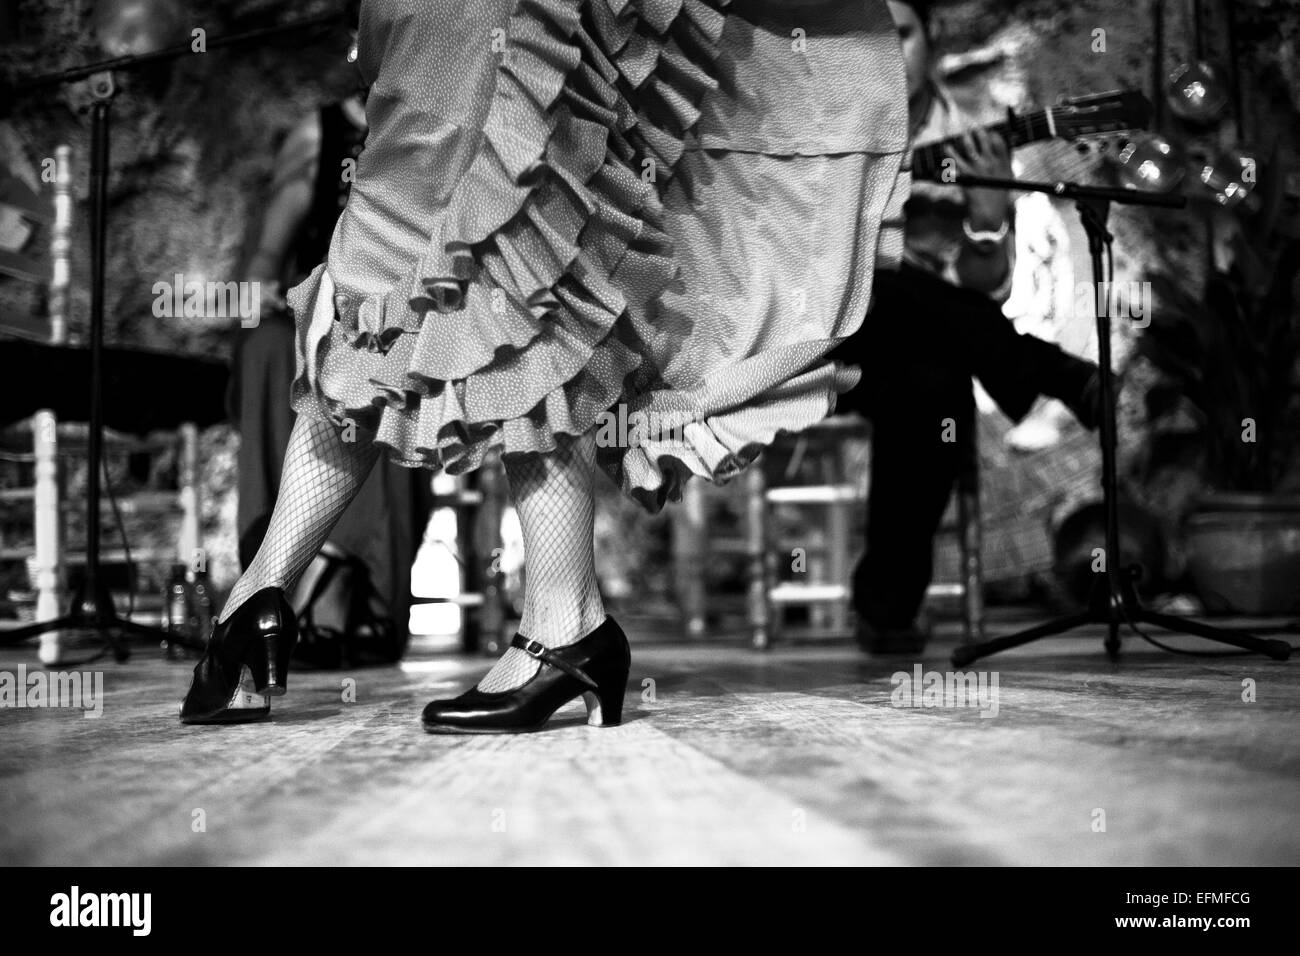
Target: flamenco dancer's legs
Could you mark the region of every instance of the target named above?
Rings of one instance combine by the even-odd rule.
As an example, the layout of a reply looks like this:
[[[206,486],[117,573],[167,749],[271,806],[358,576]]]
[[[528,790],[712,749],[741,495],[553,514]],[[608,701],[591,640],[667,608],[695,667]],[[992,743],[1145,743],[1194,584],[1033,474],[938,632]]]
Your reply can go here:
[[[290,435],[278,497],[264,538],[251,564],[236,583],[218,620],[224,623],[250,596],[266,588],[276,588],[286,593],[291,591],[365,481],[377,459],[379,450],[369,441],[344,441],[345,432],[330,422],[299,416]]]
[[[556,648],[578,641],[599,627],[606,617],[597,582],[594,560],[594,503],[595,447],[594,432],[577,437],[559,436],[556,450],[548,455],[506,456],[505,466],[523,535],[526,561],[524,603],[519,632],[547,648]],[[507,691],[523,684],[536,674],[541,662],[517,648],[509,648],[477,687],[488,693]]]
[[[582,695],[588,706],[588,723],[607,726],[619,723],[630,661],[629,645],[619,625],[606,615],[597,585],[594,563],[594,505],[595,437],[591,431],[577,438],[561,437],[554,453],[506,458],[506,469],[522,527],[526,559],[524,609],[518,638],[476,688],[455,699],[432,701],[423,712],[424,728],[432,733],[505,733],[538,729],[564,704]]]
[[[234,587],[195,671],[193,681],[180,710],[185,723],[229,723],[259,719],[269,714],[269,697],[285,691],[289,660],[296,637],[296,616],[286,597],[320,549],[343,512],[361,488],[378,457],[378,449],[368,441],[346,441],[351,434],[328,422],[299,416],[291,434],[278,495],[266,533],[254,559]]]

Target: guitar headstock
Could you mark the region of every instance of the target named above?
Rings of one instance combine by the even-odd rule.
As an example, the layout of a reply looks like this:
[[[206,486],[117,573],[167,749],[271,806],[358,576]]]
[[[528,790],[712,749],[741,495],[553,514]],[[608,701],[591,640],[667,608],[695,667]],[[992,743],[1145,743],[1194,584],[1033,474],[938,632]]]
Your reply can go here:
[[[1147,128],[1151,120],[1152,106],[1144,95],[1134,90],[1121,90],[1066,99],[1050,108],[1056,135],[1071,138],[1093,134]]]

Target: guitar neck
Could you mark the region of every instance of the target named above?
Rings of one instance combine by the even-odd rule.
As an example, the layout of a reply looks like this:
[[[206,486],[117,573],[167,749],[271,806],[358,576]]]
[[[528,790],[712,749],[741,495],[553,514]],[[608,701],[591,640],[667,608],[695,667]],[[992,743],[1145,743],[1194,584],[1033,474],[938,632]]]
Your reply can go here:
[[[983,127],[987,131],[1001,135],[1013,149],[1034,142],[1053,138],[1057,135],[1052,110],[1048,108],[1017,116],[1013,114],[1008,120]],[[955,136],[915,149],[912,154],[912,175],[914,179],[938,179],[949,146],[962,137]]]

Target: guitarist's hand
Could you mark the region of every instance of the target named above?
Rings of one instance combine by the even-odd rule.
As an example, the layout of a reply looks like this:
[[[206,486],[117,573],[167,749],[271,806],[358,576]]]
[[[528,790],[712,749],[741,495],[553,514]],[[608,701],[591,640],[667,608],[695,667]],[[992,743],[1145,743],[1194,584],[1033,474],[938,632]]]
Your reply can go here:
[[[1009,147],[1001,136],[983,129],[976,129],[953,141],[950,152],[958,173],[995,178],[1013,178]],[[1008,215],[1010,204],[1008,193],[1002,189],[965,189],[968,206],[968,216],[972,229],[994,231],[999,229]]]

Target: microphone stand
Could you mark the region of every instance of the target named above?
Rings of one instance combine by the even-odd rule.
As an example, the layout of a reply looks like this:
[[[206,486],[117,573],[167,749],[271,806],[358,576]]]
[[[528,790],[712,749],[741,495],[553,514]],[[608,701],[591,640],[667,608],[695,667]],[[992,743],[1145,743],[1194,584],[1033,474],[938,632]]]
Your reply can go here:
[[[75,592],[68,614],[0,633],[0,645],[14,644],[45,633],[66,629],[93,630],[121,663],[130,655],[119,634],[149,637],[202,650],[205,642],[135,622],[118,614],[102,575],[100,551],[101,473],[103,466],[103,353],[105,264],[110,143],[110,107],[117,90],[112,71],[134,69],[147,64],[180,58],[191,54],[191,46],[186,43],[147,53],[125,56],[26,79],[13,84],[14,91],[26,91],[88,79],[92,96],[91,174],[91,306],[90,310],[91,408],[87,454],[86,574]],[[215,38],[206,42],[209,50],[341,21],[344,15],[337,13]]]
[[[1190,634],[1268,656],[1276,660],[1288,660],[1291,648],[1284,640],[1268,640],[1144,608],[1134,587],[1141,571],[1136,565],[1120,566],[1116,445],[1117,428],[1110,341],[1110,282],[1103,282],[1103,251],[1109,255],[1113,238],[1105,226],[1110,202],[1151,207],[1181,208],[1187,204],[1184,197],[1105,186],[1086,186],[1068,182],[1045,183],[961,174],[944,182],[963,187],[1038,192],[1073,201],[1088,239],[1093,279],[1100,382],[1100,416],[1099,439],[1102,455],[1102,484],[1105,520],[1104,573],[1095,580],[1087,609],[999,638],[960,646],[952,653],[952,664],[958,668],[995,653],[1091,624],[1106,624],[1105,650],[1112,661],[1119,659],[1121,624],[1137,630],[1138,624],[1149,624],[1169,631]]]

